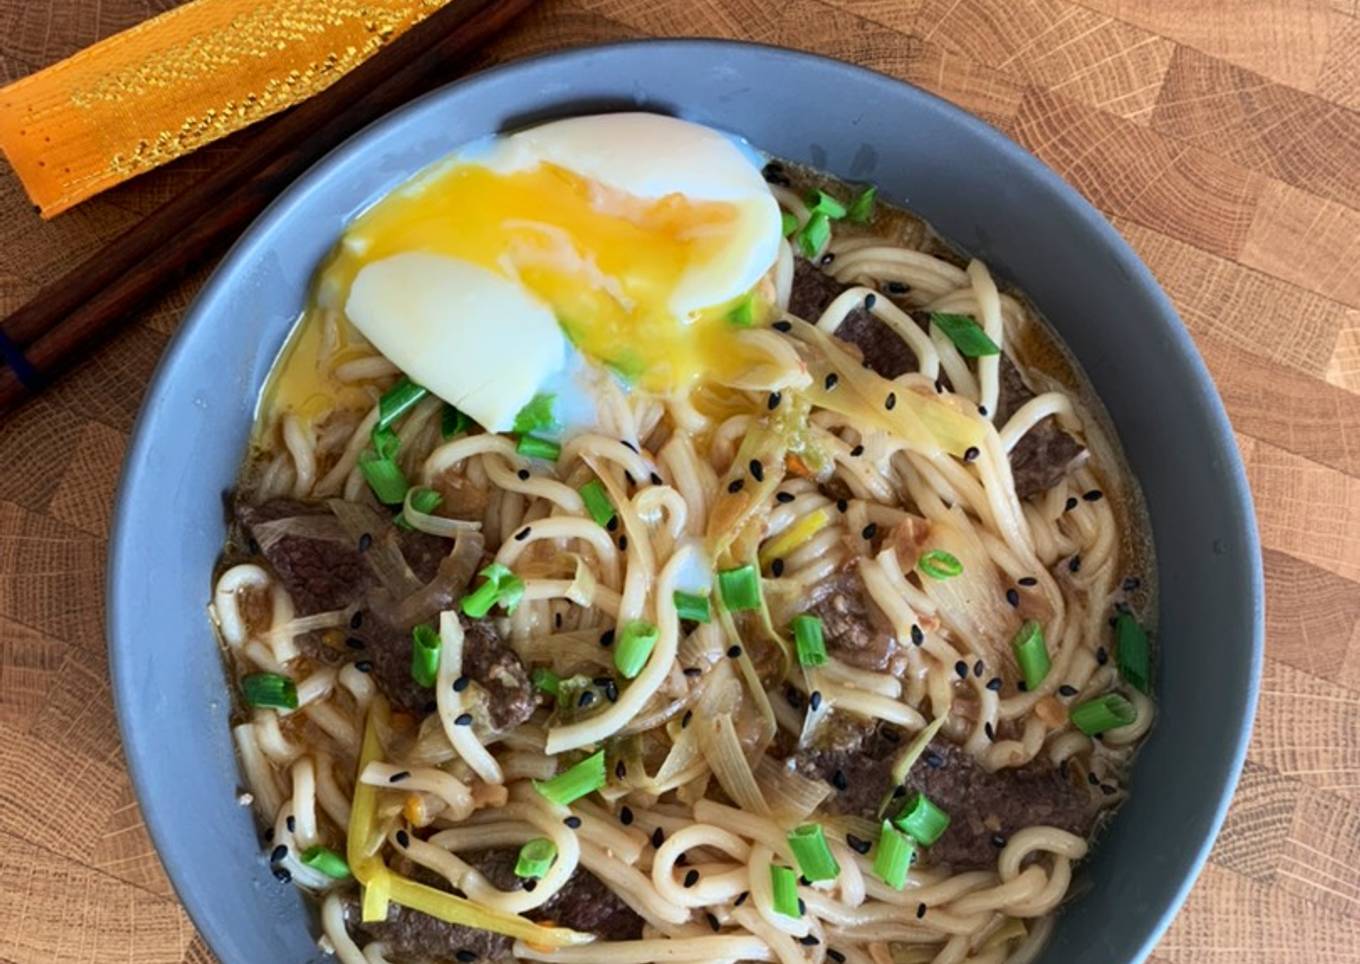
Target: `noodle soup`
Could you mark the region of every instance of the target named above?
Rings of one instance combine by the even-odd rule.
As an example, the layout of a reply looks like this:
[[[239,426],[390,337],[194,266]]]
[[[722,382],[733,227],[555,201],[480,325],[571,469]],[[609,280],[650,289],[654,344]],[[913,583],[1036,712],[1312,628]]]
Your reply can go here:
[[[318,274],[313,296],[260,401],[255,438],[232,500],[232,534],[216,577],[212,610],[239,692],[234,739],[274,872],[320,902],[321,944],[343,961],[1027,961],[1037,953],[1097,830],[1126,795],[1130,759],[1155,718],[1145,614],[1154,610],[1139,492],[1080,374],[1019,292],[1001,291],[983,263],[957,256],[919,220],[857,187],[762,158],[714,131],[654,114],[575,118],[473,145],[404,186],[354,221]]]

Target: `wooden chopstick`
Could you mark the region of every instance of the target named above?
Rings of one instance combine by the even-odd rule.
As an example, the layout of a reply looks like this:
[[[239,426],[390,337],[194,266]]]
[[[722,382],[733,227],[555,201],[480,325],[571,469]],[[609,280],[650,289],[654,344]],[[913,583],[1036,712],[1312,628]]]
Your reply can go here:
[[[5,411],[36,391],[133,317],[134,312],[206,257],[223,249],[284,187],[352,133],[440,81],[536,0],[452,0],[323,92],[251,131],[249,140],[230,161],[166,203],[54,282],[0,322],[0,411]]]

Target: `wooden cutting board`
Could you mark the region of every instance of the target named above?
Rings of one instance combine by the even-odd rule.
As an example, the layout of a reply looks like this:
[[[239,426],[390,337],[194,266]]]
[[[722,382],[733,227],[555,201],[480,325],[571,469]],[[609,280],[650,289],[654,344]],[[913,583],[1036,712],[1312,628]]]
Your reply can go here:
[[[1360,0],[547,0],[484,55],[487,64],[581,43],[651,35],[720,35],[804,48],[866,65],[923,86],[990,121],[1052,165],[1112,219],[1165,285],[1206,359],[1232,416],[1254,491],[1265,551],[1269,641],[1259,720],[1239,792],[1209,865],[1153,960],[1162,964],[1319,964],[1360,961]],[[0,962],[207,962],[213,959],[173,895],[152,848],[128,784],[111,707],[102,624],[103,563],[114,487],[129,430],[151,371],[203,274],[174,289],[95,358],[0,426]],[[11,310],[67,267],[221,159],[231,147],[218,145],[41,224],[8,171],[0,172],[0,313]],[[165,0],[0,0],[0,80],[15,79],[174,4]]]

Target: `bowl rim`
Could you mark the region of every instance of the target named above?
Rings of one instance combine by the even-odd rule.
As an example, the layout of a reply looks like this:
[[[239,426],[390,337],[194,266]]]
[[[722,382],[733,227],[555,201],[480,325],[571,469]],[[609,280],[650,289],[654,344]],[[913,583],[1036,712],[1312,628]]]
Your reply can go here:
[[[169,375],[189,348],[192,333],[211,321],[211,307],[237,283],[238,266],[265,242],[316,181],[355,152],[362,152],[384,129],[438,101],[460,96],[464,89],[556,61],[567,65],[603,55],[626,55],[641,49],[657,55],[695,56],[716,51],[738,56],[750,52],[781,60],[789,71],[810,63],[857,75],[871,83],[906,88],[924,107],[943,114],[989,144],[1007,165],[1018,165],[1043,184],[1066,209],[1098,237],[1107,252],[1158,307],[1156,323],[1194,373],[1199,403],[1211,424],[1212,455],[1221,460],[1227,508],[1248,549],[1239,560],[1251,591],[1239,605],[1250,609],[1252,631],[1247,662],[1249,686],[1222,784],[1218,789],[1207,831],[1199,842],[1184,875],[1158,911],[1132,961],[1147,958],[1177,915],[1202,871],[1235,794],[1254,726],[1264,659],[1264,579],[1259,535],[1246,472],[1224,407],[1213,380],[1187,329],[1154,275],[1104,215],[1050,167],[999,130],[968,111],[908,81],[835,58],[769,44],[723,38],[652,38],[600,43],[549,51],[499,64],[444,84],[376,119],[338,145],[296,179],[258,215],[223,256],[194,297],[157,364],[131,433],[114,502],[106,567],[105,618],[113,696],[126,765],[151,841],[183,908],[215,953],[233,943],[211,905],[194,898],[190,881],[200,872],[174,856],[176,847],[162,815],[170,804],[147,792],[156,763],[156,745],[137,729],[138,688],[125,654],[137,641],[135,616],[126,605],[136,568],[128,527],[149,462],[153,416],[169,386]],[[538,109],[531,95],[525,106]]]

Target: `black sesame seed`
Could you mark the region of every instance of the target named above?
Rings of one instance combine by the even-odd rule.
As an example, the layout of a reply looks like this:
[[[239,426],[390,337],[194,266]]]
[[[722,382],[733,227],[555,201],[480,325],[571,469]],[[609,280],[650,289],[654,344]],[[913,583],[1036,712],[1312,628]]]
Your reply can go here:
[[[1018,584],[1023,587],[1029,588],[1037,585],[1038,581],[1035,577],[1027,576],[1017,580]]]
[[[719,931],[721,926],[716,916],[711,912],[706,912],[705,916],[710,929],[715,933]]]
[[[463,692],[467,687],[470,681],[466,675],[461,675],[453,682],[453,690],[456,692]]]
[[[910,290],[907,285],[899,281],[888,281],[885,287],[888,293],[898,295],[905,294]]]
[[[776,558],[771,562],[771,572],[774,577],[778,578],[783,574],[785,567],[784,559]]]
[[[685,667],[682,672],[686,676],[692,678],[699,677],[704,673],[701,667]]]
[[[595,696],[594,692],[590,690],[584,690],[578,699],[578,707],[584,708],[589,706],[594,702]]]
[[[517,473],[518,478],[522,481],[527,481],[531,476],[529,470],[525,469],[520,469]]]
[[[470,964],[476,960],[477,956],[475,952],[464,949],[458,951],[455,955],[456,960],[462,964]]]
[[[583,824],[580,817],[572,815],[565,818],[563,822],[569,829],[577,829]]]
[[[279,845],[274,848],[270,855],[270,861],[276,863],[283,860],[288,855],[288,848],[284,845]]]
[[[757,482],[763,482],[763,467],[761,463],[758,459],[751,459],[748,468],[751,475]]]
[[[409,771],[404,770],[393,774],[389,777],[389,783],[395,784],[403,781],[409,778],[411,775]]]
[[[683,887],[690,888],[697,884],[700,877],[699,871],[695,869],[691,869],[687,871],[683,880]]]
[[[865,297],[864,304],[864,308],[867,310],[871,310],[875,305],[878,297],[872,292]]]
[[[848,509],[848,500],[841,498],[843,499],[838,499],[836,505],[839,512],[845,513]]]
[[[619,525],[619,520],[617,515],[612,517],[611,517],[605,527],[607,531],[612,532],[616,531]]]
[[[923,902],[918,904],[916,910],[916,917],[922,920],[927,912],[927,905]]]
[[[853,457],[858,457],[862,455],[864,451],[864,447],[862,444],[858,444],[851,449],[850,454]]]
[[[611,646],[614,641],[615,636],[615,632],[612,628],[602,633],[599,639],[600,646],[607,648]]]
[[[1003,685],[1003,680],[999,677],[992,677],[986,685],[987,689],[994,692],[999,692]]]
[[[990,741],[995,741],[996,737],[994,728],[991,722],[989,721],[984,724],[984,733]]]
[[[618,539],[618,546],[621,551],[626,551],[628,544],[628,539],[626,535],[620,535]]]
[[[920,626],[916,624],[913,624],[910,632],[912,642],[917,646],[923,645],[924,639],[924,633]]]
[[[654,848],[659,848],[662,844],[664,840],[664,833],[661,827],[657,826],[653,831],[651,835],[651,842]]]
[[[780,392],[771,392],[768,397],[767,402],[767,408],[770,410],[774,410],[778,408],[782,399],[782,396]]]
[[[372,668],[371,662],[367,660],[356,661],[353,665],[359,671],[365,673],[369,673]]]
[[[744,479],[738,478],[730,482],[727,488],[728,493],[738,493],[744,486]]]
[[[622,825],[627,826],[631,825],[634,820],[634,815],[630,807],[624,805],[620,811],[619,818]]]
[[[728,647],[727,654],[728,658],[736,659],[740,657],[742,653],[742,649],[740,645],[734,645]]]
[[[856,852],[862,855],[867,854],[870,850],[872,845],[870,841],[858,837],[851,833],[846,833],[846,839],[847,845]]]
[[[1100,789],[1103,794],[1107,796],[1113,796],[1118,792],[1116,787],[1106,784],[1101,784]]]
[[[734,900],[734,907],[739,907],[746,901],[749,896],[749,892],[744,891]]]
[[[686,711],[681,720],[681,727],[686,728],[692,720],[693,714],[693,710],[686,710]]]
[[[1070,573],[1076,573],[1080,571],[1081,565],[1081,559],[1080,555],[1073,555],[1069,561],[1067,567]]]
[[[985,666],[983,660],[979,659],[974,662],[972,669],[974,676],[980,678],[983,674],[985,670]]]
[[[286,827],[289,833],[295,832],[296,826],[295,816],[291,815],[286,818]]]
[[[1009,588],[1006,592],[1006,598],[1008,603],[1013,607],[1018,607],[1020,602],[1019,592],[1013,588]]]
[[[977,459],[980,455],[980,451],[976,446],[971,446],[965,450],[963,457],[965,462],[971,462]]]
[[[523,541],[531,534],[531,528],[527,526],[521,530],[513,536],[515,541]]]
[[[823,266],[829,265],[835,260],[835,255],[828,252],[822,256],[819,263]]]
[[[1074,696],[1079,692],[1077,688],[1069,684],[1063,684],[1058,688],[1058,692],[1061,696],[1070,697]]]
[[[805,946],[809,946],[809,947],[818,945],[820,941],[815,935],[809,934],[799,939],[799,943]]]
[[[472,724],[473,720],[472,714],[466,712],[459,715],[455,720],[455,724],[459,726],[469,726]]]
[[[810,694],[808,707],[814,712],[818,710],[822,701],[822,695],[819,691],[815,690]]]
[[[397,842],[401,847],[406,848],[410,846],[410,839],[408,833],[403,829],[398,829],[395,835]]]
[[[875,537],[877,530],[876,523],[870,523],[862,529],[861,534],[862,538],[866,540],[871,540]]]
[[[635,454],[640,454],[638,447],[629,441],[621,439],[621,443],[627,448]]]
[[[358,551],[362,553],[368,551],[372,544],[373,538],[370,533],[362,533],[358,540]]]
[[[1007,842],[1007,838],[1003,835],[999,833],[992,835],[991,840],[992,844],[999,849],[1004,848]]]
[[[779,320],[771,326],[776,330],[785,333],[791,331],[792,327],[791,321],[783,320]]]
[[[1097,648],[1096,657],[1098,664],[1105,665],[1108,661],[1108,653],[1104,646]]]
[[[533,879],[524,880],[523,888],[527,892],[531,892],[535,890],[537,886],[537,881]]]
[[[925,761],[930,768],[935,769],[942,769],[945,765],[945,758],[935,750],[927,750],[924,756]]]
[[[292,874],[286,867],[280,866],[276,866],[272,868],[272,873],[275,878],[281,882],[286,883],[292,881]]]
[[[798,903],[799,916],[804,916],[806,913],[806,905],[805,901],[801,898],[799,898]]]
[[[356,629],[360,628],[363,622],[363,613],[361,610],[357,610],[351,617],[349,625],[351,629]]]
[[[986,406],[979,405],[978,408],[979,415],[983,417],[987,417],[989,413]]]
[[[790,503],[795,500],[795,496],[789,492],[780,491],[775,494],[776,501],[782,504]]]
[[[968,667],[965,661],[960,660],[955,663],[955,670],[958,676],[962,679],[967,679]]]
[[[365,644],[363,640],[350,636],[345,639],[345,645],[349,648],[355,650],[361,650],[365,648]]]
[[[621,759],[616,764],[614,771],[616,778],[621,780],[625,778],[627,773],[626,763]]]
[[[611,702],[617,702],[619,695],[618,687],[615,681],[611,679],[605,683],[603,688],[606,698]]]
[[[833,372],[827,374],[824,380],[824,388],[828,391],[833,390],[836,386],[839,380],[838,374]]]
[[[886,410],[893,410],[895,407],[897,398],[895,392],[890,392],[885,399],[884,405]]]
[[[663,485],[663,478],[656,472],[651,472],[649,476],[650,482],[654,485]]]
[[[848,786],[848,779],[843,770],[838,770],[833,774],[832,783],[838,790],[845,790]]]
[[[1074,497],[1070,497],[1066,500],[1065,507],[1065,511],[1070,511],[1078,506],[1078,500]]]
[[[1082,499],[1088,502],[1095,502],[1100,501],[1103,497],[1103,491],[1096,489],[1086,491],[1082,496]]]

